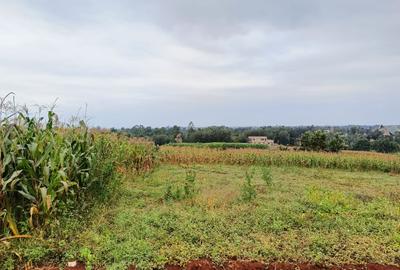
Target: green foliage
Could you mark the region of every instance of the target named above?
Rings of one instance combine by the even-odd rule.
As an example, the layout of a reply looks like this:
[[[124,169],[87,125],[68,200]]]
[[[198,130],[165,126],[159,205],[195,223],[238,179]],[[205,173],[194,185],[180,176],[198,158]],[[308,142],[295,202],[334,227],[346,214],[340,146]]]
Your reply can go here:
[[[187,135],[184,142],[208,143],[213,142],[231,142],[232,140],[232,132],[229,128],[221,126],[222,127],[215,126],[204,128],[199,128],[195,129],[193,125],[193,124],[188,128],[188,132]]]
[[[320,130],[315,130],[317,131],[308,131],[304,133],[301,139],[301,145],[305,150],[312,151],[321,151],[327,149],[327,135],[324,131]]]
[[[41,119],[30,118],[28,115],[22,114],[12,122],[3,120],[0,127],[0,218],[0,230],[3,235],[26,233],[32,229],[48,224],[52,216],[77,205],[79,201],[83,201],[90,197],[105,197],[109,187],[109,183],[114,180],[117,167],[128,168],[138,173],[152,168],[154,164],[154,148],[149,144],[134,143],[127,138],[116,138],[103,134],[91,134],[85,124],[81,121],[79,126],[66,129],[55,127],[56,115],[50,110],[46,123]]]
[[[245,175],[245,180],[241,187],[241,197],[243,201],[248,202],[249,202],[256,198],[257,194],[253,181],[254,175],[255,173],[253,168],[249,168],[251,169],[246,170]]]
[[[187,198],[188,198],[192,199],[196,192],[195,181],[196,183],[196,171],[191,169],[190,169],[186,171],[186,175],[184,187],[184,197]]]
[[[192,199],[196,193],[196,171],[193,169],[187,169],[186,172],[185,181],[182,188],[181,185],[176,185],[174,186],[169,183],[167,185],[163,197],[165,201],[170,201],[174,200],[178,201],[184,199]]]
[[[268,261],[300,261],[324,265],[339,264],[361,264],[375,262],[398,266],[399,244],[399,223],[398,198],[389,196],[400,192],[398,184],[399,177],[380,172],[352,172],[337,170],[300,168],[296,167],[272,167],[275,188],[265,192],[257,192],[257,196],[253,203],[243,203],[237,200],[244,180],[244,171],[249,168],[243,166],[207,165],[196,165],[197,178],[202,180],[196,183],[199,191],[193,201],[182,200],[172,204],[163,204],[159,199],[168,184],[165,179],[174,179],[174,184],[184,186],[187,169],[180,166],[163,165],[145,178],[126,179],[122,182],[123,187],[113,203],[105,208],[96,218],[92,225],[81,232],[78,239],[79,245],[90,248],[95,258],[95,264],[100,264],[107,269],[126,269],[131,263],[139,269],[161,269],[168,263],[183,265],[190,260],[197,258],[208,258],[221,264],[233,256],[250,260]],[[259,189],[262,179],[255,173],[251,183]],[[261,168],[256,167],[258,173]]]
[[[270,187],[273,183],[273,180],[271,168],[267,166],[263,166],[261,169],[261,177],[265,184]]]
[[[169,143],[173,140],[172,139],[170,136],[161,134],[162,135],[155,135],[153,136],[153,140],[156,145],[164,145]]]
[[[370,140],[364,137],[360,137],[362,138],[357,139],[352,147],[352,150],[361,151],[370,151],[371,149],[371,145]]]
[[[339,133],[328,133],[324,131],[320,130],[310,131],[305,132],[301,138],[301,147],[308,151],[323,151],[338,152],[342,150],[346,147],[344,137]]]
[[[344,149],[345,149],[346,145],[345,146],[345,141],[342,135],[338,133],[334,133],[334,134],[328,137],[327,150],[331,152],[339,152]]]
[[[400,151],[400,145],[390,138],[380,138],[372,143],[372,149],[378,152],[388,153],[392,153]]]
[[[95,156],[93,139],[83,121],[79,127],[68,130],[58,130],[54,127],[56,115],[50,110],[47,122],[43,124],[42,119],[31,118],[26,115],[20,114],[16,120],[16,124],[6,121],[1,123],[0,130],[0,172],[1,177],[0,188],[0,211],[2,218],[0,222],[1,233],[19,235],[20,231],[25,233],[29,228],[34,228],[47,223],[50,216],[57,212],[62,202],[66,202],[71,198],[79,199],[81,191],[90,186],[93,180],[90,175]]]
[[[80,259],[85,263],[85,269],[90,270],[94,269],[93,268],[93,263],[95,259],[95,258],[90,249],[86,247],[84,247],[79,250]]]

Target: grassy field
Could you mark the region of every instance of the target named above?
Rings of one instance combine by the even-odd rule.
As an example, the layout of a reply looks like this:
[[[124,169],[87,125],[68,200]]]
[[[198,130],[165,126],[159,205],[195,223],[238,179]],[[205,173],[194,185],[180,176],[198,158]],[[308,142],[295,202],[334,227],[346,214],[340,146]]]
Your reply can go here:
[[[220,263],[231,257],[264,261],[305,261],[328,264],[375,262],[400,265],[400,176],[377,172],[351,172],[339,170],[290,167],[271,167],[269,181],[262,177],[263,168],[220,165],[197,165],[191,168],[172,165],[163,165],[150,174],[132,179],[126,178],[120,191],[108,205],[100,209],[91,226],[77,236],[76,249],[84,247],[84,256],[90,264],[106,265],[110,269],[121,269],[133,263],[141,269],[161,268],[167,263],[184,263],[192,259],[206,257]],[[246,172],[251,172],[251,187],[256,194],[250,199],[245,196],[249,188],[246,179]],[[185,191],[188,184],[194,189],[186,195]],[[182,191],[181,196],[175,196],[178,189]]]

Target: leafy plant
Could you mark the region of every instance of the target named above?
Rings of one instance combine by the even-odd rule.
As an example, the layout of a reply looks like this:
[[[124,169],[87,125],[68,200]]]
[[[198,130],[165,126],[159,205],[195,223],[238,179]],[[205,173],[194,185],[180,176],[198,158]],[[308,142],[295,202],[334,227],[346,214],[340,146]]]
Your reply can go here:
[[[196,171],[191,169],[186,171],[186,175],[184,187],[184,194],[185,198],[193,198],[194,195],[196,191],[195,188],[196,175]]]
[[[251,201],[256,198],[257,195],[256,190],[252,182],[254,177],[254,170],[252,169],[247,169],[245,175],[245,181],[242,186],[241,189],[241,197],[243,201],[247,202]]]
[[[261,177],[263,181],[264,181],[267,186],[272,186],[273,182],[273,180],[272,173],[270,167],[265,166],[261,168]]]
[[[95,258],[90,249],[85,247],[84,247],[79,250],[80,259],[84,262],[85,262],[85,266],[87,270],[92,270],[93,268],[93,263],[95,259]]]
[[[164,200],[167,201],[175,200],[188,199],[192,199],[196,193],[196,184],[195,186],[196,178],[196,171],[192,169],[188,169],[187,171],[186,169],[186,174],[185,181],[183,187],[179,186],[181,185],[174,186],[170,184],[167,184],[166,189],[164,193]]]

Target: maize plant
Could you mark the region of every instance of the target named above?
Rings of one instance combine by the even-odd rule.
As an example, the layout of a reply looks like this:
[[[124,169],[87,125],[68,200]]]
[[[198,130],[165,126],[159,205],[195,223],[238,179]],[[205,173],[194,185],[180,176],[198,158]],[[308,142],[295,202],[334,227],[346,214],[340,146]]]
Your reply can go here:
[[[57,209],[57,205],[63,200],[71,196],[79,196],[79,190],[90,184],[90,172],[94,155],[93,146],[93,139],[82,121],[80,127],[67,130],[58,129],[54,126],[56,117],[51,110],[48,114],[48,119],[45,124],[42,118],[38,119],[29,117],[25,114],[21,114],[12,121],[2,121],[0,128],[0,230],[2,234],[20,235],[20,228],[34,228],[46,223],[48,219]]]

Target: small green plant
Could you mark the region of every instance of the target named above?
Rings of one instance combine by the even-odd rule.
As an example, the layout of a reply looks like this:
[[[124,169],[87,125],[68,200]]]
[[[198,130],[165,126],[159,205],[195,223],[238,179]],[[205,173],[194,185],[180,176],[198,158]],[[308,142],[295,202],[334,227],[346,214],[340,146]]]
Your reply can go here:
[[[168,202],[173,201],[178,201],[184,198],[182,188],[179,186],[174,186],[170,184],[168,184],[164,193],[164,201]]]
[[[192,199],[194,196],[196,192],[195,181],[196,183],[196,173],[194,170],[190,169],[186,171],[186,175],[185,182],[183,188],[179,185],[174,187],[173,185],[169,184],[168,184],[164,193],[164,201],[169,201],[185,199]]]
[[[95,260],[94,256],[89,248],[84,247],[79,250],[80,258],[85,264],[87,270],[92,270],[93,268],[94,258]]]
[[[261,176],[262,180],[264,181],[267,186],[272,186],[273,182],[272,172],[271,171],[270,167],[265,166],[260,169],[262,170],[261,173],[262,173]]]
[[[196,191],[195,188],[196,175],[196,171],[195,171],[191,169],[186,171],[186,175],[184,189],[184,197],[187,198],[193,198],[194,195]]]
[[[245,175],[245,181],[241,188],[241,197],[243,201],[247,202],[251,201],[256,198],[257,192],[256,194],[256,190],[252,182],[254,177],[254,170],[252,169],[247,169]]]
[[[169,184],[168,184],[164,193],[164,200],[166,201],[170,201],[174,199],[174,194],[172,188],[173,187]]]

